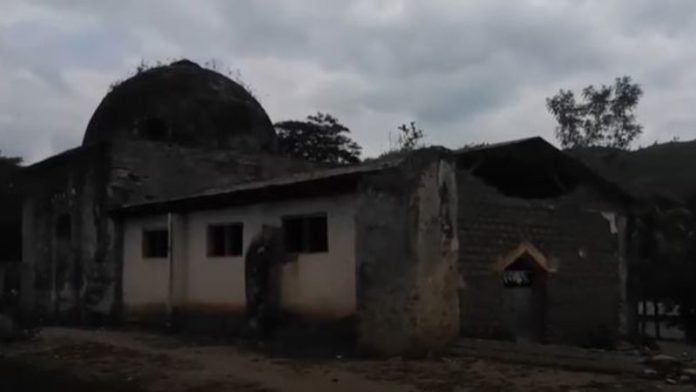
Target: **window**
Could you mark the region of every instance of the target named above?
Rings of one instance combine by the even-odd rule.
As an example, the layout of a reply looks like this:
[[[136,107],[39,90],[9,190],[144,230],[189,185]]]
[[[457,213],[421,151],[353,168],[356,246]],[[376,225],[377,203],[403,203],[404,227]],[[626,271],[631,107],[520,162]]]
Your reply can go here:
[[[167,229],[151,229],[149,230],[144,230],[142,238],[142,253],[144,258],[164,258],[168,257],[169,238]]]
[[[231,223],[229,224],[217,224],[208,226],[207,237],[207,252],[208,256],[216,257],[231,256],[240,256],[243,252],[243,223]]]
[[[327,219],[326,214],[316,214],[312,215],[283,217],[283,228],[286,251],[293,253],[316,253],[328,251]]]

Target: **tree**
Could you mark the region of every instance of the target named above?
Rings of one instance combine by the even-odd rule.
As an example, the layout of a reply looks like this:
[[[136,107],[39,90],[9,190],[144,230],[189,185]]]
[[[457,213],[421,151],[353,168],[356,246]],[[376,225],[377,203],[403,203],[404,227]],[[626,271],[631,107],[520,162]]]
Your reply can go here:
[[[423,130],[417,127],[415,121],[411,121],[407,126],[407,124],[403,124],[398,127],[399,132],[397,151],[412,151],[417,148],[421,147],[424,136]]]
[[[278,144],[279,152],[284,155],[315,162],[334,164],[352,164],[360,162],[361,147],[347,135],[350,131],[347,127],[341,124],[338,119],[329,114],[318,112],[317,114],[307,116],[306,121],[285,121],[274,124],[278,137]]]
[[[582,102],[576,102],[575,94],[571,91],[561,89],[557,95],[546,99],[547,108],[558,122],[555,134],[564,148],[599,146],[627,149],[630,145],[642,132],[642,126],[636,122],[634,111],[642,94],[642,90],[638,84],[632,84],[630,76],[616,78],[613,86],[602,85],[599,89],[589,85],[582,90]]]
[[[645,305],[646,301],[655,304],[660,303],[667,311],[678,309],[678,319],[674,321],[683,328],[688,339],[693,341],[696,337],[696,287],[693,283],[696,278],[696,225],[695,215],[688,208],[674,201],[659,198],[650,201],[638,216],[635,234],[640,238],[639,247],[639,263],[634,267],[637,279],[639,300]],[[654,312],[655,337],[660,339],[660,313]],[[640,331],[645,335],[646,321],[645,315],[640,324]]]

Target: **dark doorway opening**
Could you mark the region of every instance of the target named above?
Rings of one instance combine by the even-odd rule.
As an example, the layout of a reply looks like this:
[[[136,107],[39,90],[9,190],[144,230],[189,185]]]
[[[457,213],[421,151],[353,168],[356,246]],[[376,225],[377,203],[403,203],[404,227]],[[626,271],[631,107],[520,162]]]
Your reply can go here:
[[[514,336],[517,341],[526,342],[542,342],[544,338],[544,331],[546,307],[546,284],[547,272],[527,253],[523,253],[503,270],[502,282],[503,286],[503,309],[506,323],[509,330]]]

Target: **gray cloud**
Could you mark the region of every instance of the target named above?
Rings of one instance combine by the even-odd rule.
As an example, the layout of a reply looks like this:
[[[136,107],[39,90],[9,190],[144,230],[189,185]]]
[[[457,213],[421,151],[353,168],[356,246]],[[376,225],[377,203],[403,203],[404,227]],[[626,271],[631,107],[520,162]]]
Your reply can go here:
[[[330,2],[317,0],[237,1],[136,0],[88,2],[76,0],[0,0],[0,121],[0,150],[34,161],[79,143],[88,118],[113,81],[127,76],[142,59],[153,61],[186,56],[201,63],[211,59],[241,73],[275,121],[302,117],[318,110],[334,113],[349,127],[368,154],[376,154],[389,146],[389,136],[400,123],[415,120],[427,131],[428,141],[455,147],[467,142],[494,141],[537,134],[552,139],[554,125],[544,106],[544,98],[563,88],[579,88],[588,84],[611,83],[614,77],[629,74],[642,84],[646,93],[637,113],[645,128],[642,144],[678,136],[685,140],[696,137],[696,114],[692,114],[696,93],[692,92],[696,77],[696,50],[691,41],[696,32],[696,3],[690,0],[626,0],[613,2],[541,0],[516,1],[455,1],[361,0]]]

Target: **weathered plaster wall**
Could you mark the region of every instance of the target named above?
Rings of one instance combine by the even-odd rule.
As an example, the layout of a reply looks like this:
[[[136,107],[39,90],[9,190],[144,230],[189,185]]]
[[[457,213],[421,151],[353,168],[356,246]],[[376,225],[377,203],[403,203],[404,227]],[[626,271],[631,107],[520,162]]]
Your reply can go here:
[[[327,212],[329,251],[325,253],[301,254],[283,267],[282,300],[284,307],[294,313],[306,316],[331,319],[351,316],[355,310],[354,221],[354,203],[352,195],[337,197],[259,204],[228,209],[193,213],[189,214],[190,264],[189,298],[193,304],[226,300],[235,305],[244,305],[244,257],[230,258],[207,258],[206,253],[206,228],[209,223],[224,222],[244,222],[244,250],[264,224],[281,227],[281,216],[322,212]]]
[[[169,290],[169,261],[168,257],[158,258],[144,258],[142,252],[142,231],[150,229],[167,229],[168,221],[166,216],[157,216],[129,220],[124,223],[123,246],[123,302],[126,320],[138,319],[142,317],[158,318],[165,315]]]
[[[467,336],[513,338],[513,334],[506,324],[503,303],[502,271],[496,268],[496,262],[524,242],[531,243],[545,255],[552,271],[548,274],[546,295],[545,334],[548,341],[588,344],[600,344],[603,337],[610,341],[619,329],[619,316],[621,309],[620,240],[623,233],[614,231],[602,212],[617,208],[606,202],[592,198],[592,193],[584,190],[557,199],[533,200],[507,197],[461,170],[457,175],[459,194],[459,231],[460,249],[459,266],[463,279],[460,295],[462,333]]]
[[[440,150],[430,149],[412,154],[399,167],[381,172],[366,179],[361,183],[356,218],[356,252],[358,272],[358,343],[362,349],[387,355],[404,353],[421,354],[430,349],[436,349],[452,340],[459,330],[457,285],[459,280],[456,264],[458,242],[456,236],[457,195],[453,167],[443,159]]]
[[[457,199],[454,166],[442,160],[429,166],[421,179],[421,185],[418,189],[417,196],[419,202],[418,215],[417,253],[419,261],[416,272],[418,297],[414,311],[421,340],[426,347],[436,347],[448,342],[459,330],[458,307],[458,297],[454,294],[458,288],[459,280],[456,263],[458,256],[457,219]]]
[[[114,288],[114,273],[113,264],[108,263],[106,250],[109,239],[103,235],[108,229],[107,215],[104,191],[106,162],[104,150],[100,145],[48,162],[43,166],[26,169],[22,180],[23,206],[23,262],[26,271],[22,287],[22,302],[24,311],[40,319],[79,320],[89,319],[99,312],[101,318],[109,314]]]
[[[207,225],[219,223],[243,223],[244,251],[263,225],[281,226],[281,218],[285,215],[323,212],[327,213],[329,251],[324,253],[299,254],[284,265],[282,279],[282,303],[284,308],[294,314],[318,320],[333,320],[353,316],[356,308],[354,243],[354,197],[346,196],[258,204],[178,214],[174,224],[175,306],[184,312],[195,313],[240,313],[245,309],[244,255],[237,257],[208,257],[207,252]],[[141,258],[141,238],[143,227],[166,224],[166,216],[148,218],[127,218],[124,223],[125,236],[123,246],[124,262],[123,287],[126,313],[139,316],[162,307],[166,303],[168,275],[167,261]]]

